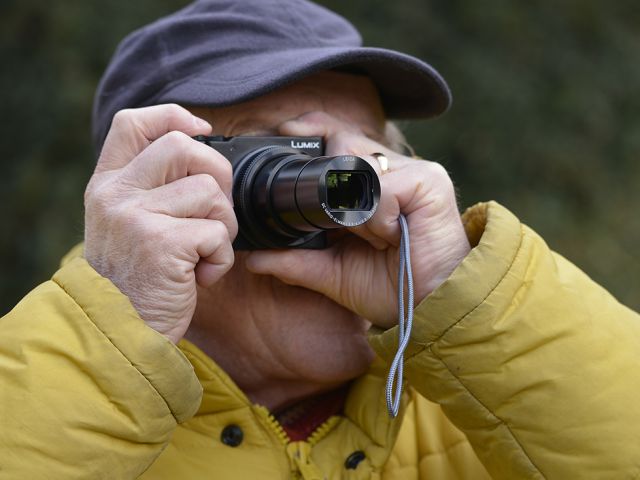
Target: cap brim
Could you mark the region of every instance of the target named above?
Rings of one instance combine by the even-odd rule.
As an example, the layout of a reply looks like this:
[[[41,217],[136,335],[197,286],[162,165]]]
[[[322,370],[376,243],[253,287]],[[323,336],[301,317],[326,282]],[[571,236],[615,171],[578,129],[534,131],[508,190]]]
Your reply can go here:
[[[444,79],[433,67],[413,57],[386,49],[358,47],[322,47],[279,51],[266,54],[262,52],[215,64],[212,68],[204,68],[177,83],[169,83],[150,103],[176,102],[184,105],[216,107],[239,103],[265,94],[314,73],[326,70],[349,67],[370,76],[379,91],[384,109],[389,118],[424,118],[440,115],[448,109],[452,100],[450,91]]]

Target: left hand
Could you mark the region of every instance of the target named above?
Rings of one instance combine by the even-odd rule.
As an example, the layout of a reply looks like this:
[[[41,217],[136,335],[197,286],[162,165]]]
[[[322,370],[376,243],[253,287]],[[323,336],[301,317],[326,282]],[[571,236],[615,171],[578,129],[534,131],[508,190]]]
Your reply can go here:
[[[390,150],[366,136],[357,128],[323,112],[311,112],[281,125],[280,134],[295,136],[323,136],[326,142],[326,155],[357,155],[370,162],[380,176],[381,196],[378,208],[372,219],[363,225],[349,229],[354,235],[344,235],[326,250],[269,250],[252,252],[246,261],[247,268],[254,273],[272,275],[287,283],[319,292],[378,326],[388,328],[397,323],[397,283],[400,235],[399,214],[404,214],[408,221],[416,305],[448,277],[470,250],[458,209],[453,185],[445,169],[438,163],[406,157]],[[382,175],[377,160],[370,155],[375,152],[383,153],[389,159],[389,170]]]

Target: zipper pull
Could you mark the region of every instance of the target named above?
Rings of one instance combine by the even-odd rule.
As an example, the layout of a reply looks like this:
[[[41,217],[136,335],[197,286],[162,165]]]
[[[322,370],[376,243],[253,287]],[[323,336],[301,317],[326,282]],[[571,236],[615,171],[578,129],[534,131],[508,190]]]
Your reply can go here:
[[[310,459],[311,447],[307,442],[301,441],[299,442],[293,442],[287,445],[287,453],[289,458],[293,460],[303,479],[308,480],[326,480],[326,478],[316,464]]]

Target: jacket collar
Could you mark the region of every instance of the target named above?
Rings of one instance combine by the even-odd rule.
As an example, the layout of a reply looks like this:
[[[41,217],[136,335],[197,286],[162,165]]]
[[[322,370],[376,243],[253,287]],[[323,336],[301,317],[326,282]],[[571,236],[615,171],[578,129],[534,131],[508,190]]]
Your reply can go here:
[[[344,407],[344,419],[355,425],[360,429],[378,445],[387,445],[391,438],[395,439],[401,419],[392,420],[387,413],[385,395],[387,368],[382,359],[376,358],[366,373],[352,382]],[[197,416],[214,414],[232,410],[255,407],[248,398],[225,372],[209,357],[191,342],[183,339],[179,342],[178,346],[193,365],[195,372],[203,387],[203,398]],[[404,392],[401,406],[405,406],[408,400],[408,394]],[[405,410],[401,407],[401,414]]]

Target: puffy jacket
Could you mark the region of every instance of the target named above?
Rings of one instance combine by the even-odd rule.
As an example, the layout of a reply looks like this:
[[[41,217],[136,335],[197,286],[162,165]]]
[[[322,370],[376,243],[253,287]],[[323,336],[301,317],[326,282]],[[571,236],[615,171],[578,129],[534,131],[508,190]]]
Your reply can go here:
[[[50,280],[36,288],[0,321],[0,479],[104,479],[345,478],[473,478],[533,478],[638,478],[640,471],[640,319],[565,259],[549,250],[544,241],[501,206],[491,203],[474,206],[463,216],[473,249],[449,279],[419,305],[405,367],[406,387],[400,419],[389,420],[382,393],[388,364],[396,348],[397,330],[371,331],[371,342],[379,357],[367,374],[352,383],[341,417],[332,417],[305,442],[292,442],[265,408],[252,403],[214,362],[191,344],[183,341],[179,349],[144,324],[128,301],[111,282],[97,274],[76,252]],[[234,442],[221,441],[231,428],[236,433]]]

